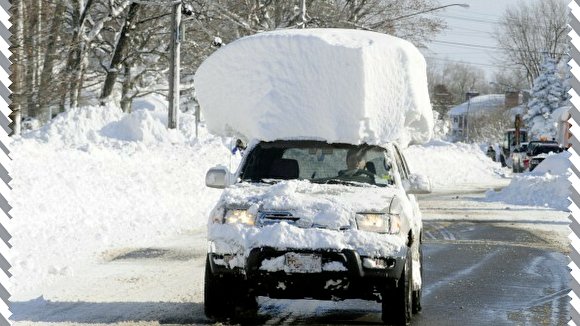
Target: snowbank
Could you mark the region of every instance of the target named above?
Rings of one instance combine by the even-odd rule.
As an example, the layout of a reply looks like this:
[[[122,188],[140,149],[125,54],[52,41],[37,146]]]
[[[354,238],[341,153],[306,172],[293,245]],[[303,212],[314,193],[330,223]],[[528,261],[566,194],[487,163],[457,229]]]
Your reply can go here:
[[[76,108],[57,116],[52,122],[37,130],[22,135],[24,139],[34,139],[48,143],[52,146],[79,148],[97,144],[103,145],[107,144],[112,145],[120,141],[137,142],[141,144],[182,143],[194,141],[192,132],[186,133],[167,129],[167,104],[155,94],[138,100],[133,107],[133,113],[125,114],[116,106],[95,106]],[[183,121],[180,121],[180,128],[186,131],[195,127],[192,115],[183,115]]]
[[[237,135],[242,138],[268,140],[295,138],[310,138],[335,142],[380,144],[396,140],[403,146],[412,143],[421,143],[430,140],[433,127],[433,121],[427,86],[425,60],[418,50],[409,42],[387,35],[366,31],[334,29],[270,31],[244,38],[227,45],[208,58],[199,68],[195,76],[196,94],[211,133],[224,136]]]
[[[103,252],[112,248],[147,246],[160,239],[197,228],[205,228],[209,211],[218,199],[221,191],[205,188],[204,177],[207,170],[217,164],[228,165],[231,155],[221,139],[208,134],[205,128],[201,128],[199,140],[194,139],[194,116],[187,114],[180,115],[181,129],[174,134],[168,133],[165,127],[167,111],[164,106],[151,99],[148,106],[141,106],[130,114],[124,114],[119,109],[110,107],[92,107],[73,110],[57,117],[51,124],[14,140],[11,155],[13,159],[11,205],[13,218],[7,226],[13,235],[10,261],[13,266],[10,290],[15,300],[38,297],[55,282],[82,272],[87,261],[99,261]]]
[[[497,192],[489,191],[486,194],[486,201],[499,201],[510,204],[548,207],[560,210],[567,210],[570,203],[568,199],[570,192],[570,181],[568,180],[571,175],[569,156],[570,157],[569,151],[557,154],[549,155],[542,163],[535,168],[533,172],[525,173],[514,177],[509,186]]]
[[[435,192],[441,191],[463,189],[477,189],[494,187],[508,183],[503,176],[505,172],[502,169],[500,164],[492,161],[476,144],[454,143],[434,140],[424,145],[411,146],[403,151],[411,172],[428,176]]]

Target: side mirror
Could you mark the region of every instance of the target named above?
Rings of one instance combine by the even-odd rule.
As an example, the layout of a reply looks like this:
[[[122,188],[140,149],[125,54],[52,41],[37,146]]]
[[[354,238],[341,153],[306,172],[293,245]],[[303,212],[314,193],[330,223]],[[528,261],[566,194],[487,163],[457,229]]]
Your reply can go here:
[[[230,174],[228,169],[222,166],[218,166],[212,168],[207,172],[205,180],[207,188],[208,187],[220,189],[225,189],[228,184]]]
[[[410,174],[408,182],[405,182],[404,187],[407,194],[427,194],[431,193],[431,183],[428,177],[423,175],[417,174]]]

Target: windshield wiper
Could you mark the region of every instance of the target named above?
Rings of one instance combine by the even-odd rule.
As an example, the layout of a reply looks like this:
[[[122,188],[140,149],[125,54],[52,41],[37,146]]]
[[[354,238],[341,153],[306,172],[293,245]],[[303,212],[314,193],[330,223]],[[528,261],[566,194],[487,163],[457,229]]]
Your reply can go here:
[[[356,181],[350,180],[346,180],[339,178],[336,177],[332,178],[326,178],[314,179],[308,180],[313,183],[324,184],[335,184],[350,185],[362,187],[365,186],[370,186],[371,184],[363,182]]]
[[[242,182],[255,183],[262,183],[266,184],[273,185],[280,182],[280,181],[284,181],[280,179],[262,178],[260,179],[243,179]]]

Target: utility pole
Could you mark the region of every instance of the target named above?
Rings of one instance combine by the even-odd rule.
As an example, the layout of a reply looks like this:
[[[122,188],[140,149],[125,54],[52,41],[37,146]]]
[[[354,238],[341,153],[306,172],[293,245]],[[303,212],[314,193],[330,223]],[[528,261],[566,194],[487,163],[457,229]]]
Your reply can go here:
[[[183,5],[183,0],[174,0],[170,1],[158,0],[129,0],[133,2],[147,5],[172,6],[171,39],[171,46],[169,82],[169,91],[168,100],[169,104],[168,111],[168,129],[176,129],[178,126],[178,116],[180,103],[180,57],[182,34],[182,13],[190,17],[193,13],[190,5]]]
[[[302,0],[301,5],[301,20],[302,20],[301,24],[301,28],[304,29],[306,26],[306,0]]]
[[[178,125],[178,114],[180,103],[180,65],[181,31],[181,25],[182,3],[178,2],[173,4],[172,27],[171,53],[170,60],[169,97],[168,120],[168,129],[177,129]]]

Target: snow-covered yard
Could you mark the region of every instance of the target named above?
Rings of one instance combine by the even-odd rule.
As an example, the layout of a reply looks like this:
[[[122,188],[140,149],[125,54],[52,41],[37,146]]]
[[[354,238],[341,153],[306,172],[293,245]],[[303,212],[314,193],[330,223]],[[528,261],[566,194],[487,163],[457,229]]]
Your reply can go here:
[[[14,300],[37,297],[55,281],[77,274],[82,265],[111,248],[144,245],[166,236],[187,232],[206,225],[207,214],[220,192],[204,187],[205,171],[215,164],[229,164],[229,152],[220,139],[206,134],[203,128],[198,140],[193,138],[193,116],[182,116],[182,131],[175,138],[168,134],[160,116],[162,112],[139,110],[125,117],[117,109],[87,108],[63,115],[43,129],[16,139],[12,145],[12,191],[13,219],[7,226],[13,235],[11,257],[13,276],[10,288]],[[125,124],[127,132],[110,132],[120,124]],[[126,141],[138,134],[144,134],[140,141]],[[171,143],[176,138],[180,141]]]

